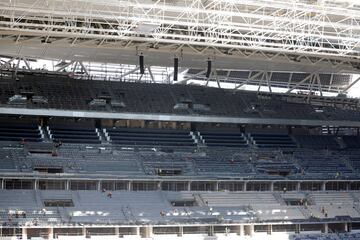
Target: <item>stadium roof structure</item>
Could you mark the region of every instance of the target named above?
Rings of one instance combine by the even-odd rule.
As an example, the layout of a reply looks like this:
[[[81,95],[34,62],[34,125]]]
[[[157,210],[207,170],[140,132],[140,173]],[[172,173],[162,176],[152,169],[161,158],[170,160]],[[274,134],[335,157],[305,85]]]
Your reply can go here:
[[[319,73],[336,74],[357,74],[360,67],[360,4],[353,0],[241,0],[142,0],[107,0],[51,0],[0,0],[0,50],[3,55],[21,59],[55,59],[81,62],[85,61],[130,64],[136,65],[138,61],[137,55],[144,54],[147,66],[158,66],[171,67],[174,56],[180,58],[180,67],[204,69],[208,59],[212,61],[214,69],[261,71],[267,74],[271,72],[296,72],[312,74],[311,80],[321,82]],[[352,83],[347,80],[339,91],[346,91]]]

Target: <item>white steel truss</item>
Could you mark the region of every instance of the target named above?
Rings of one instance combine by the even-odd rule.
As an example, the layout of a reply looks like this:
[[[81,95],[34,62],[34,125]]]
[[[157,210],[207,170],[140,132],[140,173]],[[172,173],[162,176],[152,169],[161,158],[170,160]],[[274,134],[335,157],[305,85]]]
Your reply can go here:
[[[64,61],[34,60],[29,61],[29,59],[22,57],[16,57],[10,58],[0,57],[0,76],[2,71],[13,71],[15,77],[18,72],[31,72],[55,74],[61,74],[66,75],[72,78],[86,80],[114,81],[133,82],[138,82],[157,83],[168,84],[172,83],[172,79],[173,73],[171,68],[159,66],[152,66],[146,65],[144,74],[140,74],[140,67],[136,65],[103,63],[95,62],[68,61]],[[180,68],[179,71],[181,73],[187,70]]]
[[[294,62],[300,62],[312,65],[323,63],[336,67],[340,65],[349,66],[358,69],[360,61],[360,7],[355,0],[334,0],[330,1],[316,0],[196,0],[87,0],[0,0],[0,34],[3,39],[11,39],[20,44],[25,44],[30,41],[40,40],[43,44],[61,42],[73,47],[84,45],[100,48],[108,46],[133,49],[139,51],[149,49],[161,51],[168,50],[169,54],[180,55],[184,52],[190,52],[214,58],[221,56],[262,57],[270,60],[279,58]]]
[[[258,93],[261,89],[265,89],[265,92],[272,92],[272,87],[285,90],[284,92],[289,93],[297,91],[318,92],[321,96],[325,93],[347,93],[360,79],[360,78],[352,80],[353,75],[339,74],[327,74],[316,72],[310,73],[288,72],[247,71],[245,70],[213,70],[208,79],[205,75],[206,70],[196,69],[190,69],[185,75],[181,81],[177,82],[177,84],[190,84],[195,81],[204,83],[203,85],[208,86],[210,82],[215,82],[220,89],[220,83],[228,84],[236,90],[241,88],[244,86],[256,86]]]

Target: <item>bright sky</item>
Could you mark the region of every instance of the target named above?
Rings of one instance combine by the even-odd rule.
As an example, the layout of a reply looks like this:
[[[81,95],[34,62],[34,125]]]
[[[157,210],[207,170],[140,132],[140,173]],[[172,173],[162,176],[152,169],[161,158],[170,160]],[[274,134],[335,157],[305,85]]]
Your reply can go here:
[[[348,93],[348,96],[358,98],[360,97],[360,81],[359,81],[351,88],[350,89]],[[354,73],[352,81],[353,80],[354,81],[360,77],[360,73],[359,75]]]

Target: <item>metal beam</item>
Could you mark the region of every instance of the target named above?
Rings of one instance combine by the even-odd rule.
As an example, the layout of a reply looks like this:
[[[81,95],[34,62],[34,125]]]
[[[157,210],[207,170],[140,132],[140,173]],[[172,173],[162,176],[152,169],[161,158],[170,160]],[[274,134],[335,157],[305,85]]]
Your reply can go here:
[[[315,73],[311,73],[310,75],[306,77],[295,85],[296,86],[291,87],[286,93],[288,94],[289,93],[305,82],[312,78]]]
[[[318,87],[320,94],[320,96],[323,96],[322,87],[321,81],[320,78],[320,74],[316,74],[316,76]]]
[[[211,72],[210,70],[210,73],[208,77],[206,79],[205,86],[208,86],[208,84],[213,74],[213,70],[214,71],[213,69]]]
[[[89,76],[90,76],[89,72],[87,70],[82,61],[79,61],[79,63],[82,69],[88,77]]]
[[[119,77],[121,79],[139,70],[139,67],[137,67],[123,74]]]
[[[168,121],[195,122],[231,123],[240,124],[268,124],[281,125],[304,126],[321,126],[325,125],[351,127],[360,127],[360,121],[336,121],[318,120],[296,119],[287,119],[265,118],[254,118],[213,116],[199,115],[195,116],[191,115],[158,114],[117,113],[109,112],[81,111],[60,110],[50,109],[36,109],[14,108],[10,108],[0,107],[0,114],[8,115],[43,116],[66,117],[75,118],[73,117],[81,118],[104,119],[124,119],[145,120]]]
[[[69,66],[71,65],[76,61],[70,61],[70,62],[62,66],[58,69],[57,68],[56,72],[59,72],[65,69]]]
[[[220,88],[221,88],[220,82],[217,74],[216,70],[212,70],[214,71],[215,78],[219,89]]]
[[[79,62],[77,61],[76,61],[73,66],[72,73],[74,74],[76,70],[77,66]]]
[[[359,6],[328,1],[316,1],[312,2],[275,0],[263,1],[237,1],[231,0],[209,1],[205,4],[203,0],[185,1],[167,1],[163,0],[153,1],[139,1],[135,0],[123,1],[119,5],[118,1],[105,1],[96,0],[82,4],[69,0],[61,1],[52,1],[45,5],[42,1],[13,1],[9,4],[4,2],[0,4],[0,10],[2,17],[0,24],[0,32],[5,36],[18,38],[19,44],[23,38],[27,39],[35,37],[45,39],[45,45],[60,39],[68,39],[68,47],[72,46],[74,39],[78,39],[74,47],[79,43],[97,48],[110,44],[135,49],[136,47],[151,48],[155,51],[164,47],[169,51],[176,51],[185,50],[194,54],[200,54],[206,56],[210,53],[219,56],[223,55],[230,56],[237,54],[246,55],[250,58],[262,56],[269,60],[277,58],[288,59],[295,62],[305,62],[309,65],[325,64],[329,66],[335,66],[342,65],[355,70],[360,60],[360,40],[356,34],[360,29]]]
[[[147,66],[148,71],[152,82],[155,83],[155,80],[150,66]]]
[[[22,58],[28,70],[31,70],[31,68],[26,58],[22,57],[24,58]]]

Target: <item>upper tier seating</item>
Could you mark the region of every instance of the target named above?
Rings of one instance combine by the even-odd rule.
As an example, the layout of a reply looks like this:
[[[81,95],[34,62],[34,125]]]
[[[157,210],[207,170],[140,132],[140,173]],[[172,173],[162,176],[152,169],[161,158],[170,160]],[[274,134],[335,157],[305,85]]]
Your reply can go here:
[[[247,147],[248,145],[243,133],[238,132],[232,132],[210,131],[199,131],[198,135],[205,145],[211,147],[235,147],[240,148]]]
[[[323,107],[322,109],[324,114],[326,118],[336,120],[342,120],[357,121],[360,119],[360,115],[359,111],[352,111],[341,109],[330,107]]]
[[[19,81],[13,81],[11,73],[0,82],[0,105],[7,107],[15,106],[8,103],[10,98],[20,93],[27,88],[33,95],[47,100],[42,104],[32,101],[28,101],[19,107],[36,108],[50,108],[72,110],[117,112],[167,114],[178,114],[187,115],[196,114],[216,116],[237,117],[270,118],[309,119],[316,120],[348,120],[355,121],[359,119],[360,111],[329,107],[325,107],[320,111],[315,111],[315,107],[309,104],[290,102],[299,100],[295,95],[294,97],[273,93],[268,96],[261,96],[255,92],[243,91],[236,91],[212,88],[206,89],[204,87],[161,84],[115,82],[91,81],[72,79],[67,76],[44,74],[27,74],[18,72]],[[90,104],[93,99],[105,100],[102,106],[97,107]],[[174,106],[187,102],[188,109],[179,109]],[[194,106],[205,106],[206,110]]]
[[[320,119],[321,117],[312,110],[312,106],[310,105],[306,105],[298,103],[287,103],[279,102],[279,100],[275,99],[262,99],[260,102],[259,107],[258,107],[261,112],[263,117],[272,118],[285,118],[302,119],[307,118],[316,119]]]
[[[51,125],[47,127],[47,128],[50,138],[54,140],[52,141],[58,142],[60,141],[64,143],[77,143],[92,144],[96,144],[101,143],[99,136],[98,130],[91,127],[66,126],[56,125]]]
[[[42,141],[42,137],[40,129],[40,127],[36,124],[28,123],[30,124],[20,123],[0,123],[0,141],[21,141],[38,142]]]
[[[301,147],[307,148],[324,149],[328,148],[329,149],[337,149],[340,147],[336,140],[336,136],[328,135],[294,135],[294,137]]]
[[[123,145],[152,146],[171,146],[173,147],[178,146],[182,147],[195,146],[194,140],[192,139],[191,132],[184,130],[162,129],[123,128],[109,128],[107,129],[103,129],[105,136],[107,136],[108,140],[115,144]]]
[[[268,134],[256,133],[252,133],[248,135],[251,140],[252,140],[253,144],[260,148],[294,148],[297,146],[296,145],[293,141],[288,135],[284,134]]]

